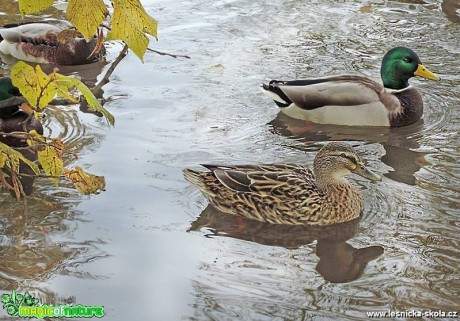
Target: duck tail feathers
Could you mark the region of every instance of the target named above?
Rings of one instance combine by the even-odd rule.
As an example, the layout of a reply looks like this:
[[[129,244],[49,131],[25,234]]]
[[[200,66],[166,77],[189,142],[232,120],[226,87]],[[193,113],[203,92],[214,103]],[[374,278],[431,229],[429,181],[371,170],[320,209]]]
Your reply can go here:
[[[183,174],[186,180],[193,185],[199,189],[210,202],[212,202],[213,198],[214,196],[215,198],[215,193],[208,185],[209,181],[209,177],[205,175],[210,173],[208,172],[202,172],[194,170],[187,168],[183,169]]]
[[[262,84],[261,91],[265,94],[274,100],[278,107],[282,108],[284,107],[288,107],[292,102],[284,93],[279,87],[278,84],[283,82],[279,82],[275,80],[272,80],[268,85],[266,84]]]
[[[203,192],[207,190],[206,179],[202,176],[203,172],[198,171],[187,168],[186,167],[183,171],[184,178],[190,183],[195,186]]]
[[[186,167],[183,171],[184,178],[189,182],[194,185],[195,185],[199,186],[201,181],[200,176],[200,172],[198,171],[187,168]]]

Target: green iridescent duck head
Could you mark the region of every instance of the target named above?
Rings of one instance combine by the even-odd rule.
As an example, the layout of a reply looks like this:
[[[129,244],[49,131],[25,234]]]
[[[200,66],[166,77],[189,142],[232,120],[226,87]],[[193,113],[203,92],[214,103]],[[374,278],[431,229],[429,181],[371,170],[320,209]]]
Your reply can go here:
[[[8,77],[4,77],[0,79],[0,100],[4,100],[15,96],[21,96],[19,89],[12,84],[11,78]]]
[[[19,89],[12,84],[11,78],[7,77],[4,77],[0,79],[0,101],[8,99],[17,96],[21,96]],[[18,111],[18,105],[10,105],[12,106],[8,106],[0,108],[0,118],[7,118],[9,117]]]
[[[405,47],[396,47],[387,52],[383,59],[381,67],[381,76],[383,83],[386,88],[394,89],[398,90],[403,89],[409,86],[408,80],[412,77],[417,76],[432,80],[441,80],[438,76],[431,72],[422,64],[420,59],[414,51]]]

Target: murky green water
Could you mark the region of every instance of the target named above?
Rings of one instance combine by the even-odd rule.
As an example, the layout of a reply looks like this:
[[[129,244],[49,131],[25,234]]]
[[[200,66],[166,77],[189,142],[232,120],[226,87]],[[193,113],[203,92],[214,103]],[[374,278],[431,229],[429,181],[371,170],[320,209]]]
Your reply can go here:
[[[460,6],[456,0],[378,1],[273,1],[266,3],[239,1],[183,1],[151,0],[143,2],[149,13],[160,20],[158,50],[188,54],[194,59],[175,59],[147,54],[143,65],[132,53],[123,61],[105,89],[105,96],[115,98],[105,105],[118,119],[115,128],[106,128],[104,120],[74,110],[59,120],[51,109],[45,121],[48,134],[62,137],[80,157],[66,160],[68,165],[78,165],[106,177],[107,191],[98,196],[82,197],[65,185],[57,189],[40,179],[26,210],[7,194],[0,194],[0,292],[27,290],[50,304],[105,305],[106,320],[365,320],[367,311],[405,309],[459,311],[459,236],[460,152],[459,147],[460,67]],[[367,203],[361,221],[321,230],[309,228],[276,228],[213,212],[202,195],[182,179],[181,169],[205,162],[312,162],[316,151],[328,140],[347,140],[355,145],[372,167],[386,178],[375,185],[354,177],[350,179],[360,187]],[[287,79],[347,72],[378,76],[381,58],[389,48],[402,44],[416,50],[425,65],[444,79],[439,83],[415,79],[411,82],[424,93],[425,111],[424,122],[393,130],[312,126],[278,115],[276,106],[257,89],[260,83],[268,79]],[[1,0],[0,12],[16,12],[10,1]],[[1,23],[18,21],[17,15],[0,15]],[[108,60],[114,59],[118,45],[110,46]],[[57,9],[45,15],[59,16]],[[7,319],[2,309],[0,318]]]

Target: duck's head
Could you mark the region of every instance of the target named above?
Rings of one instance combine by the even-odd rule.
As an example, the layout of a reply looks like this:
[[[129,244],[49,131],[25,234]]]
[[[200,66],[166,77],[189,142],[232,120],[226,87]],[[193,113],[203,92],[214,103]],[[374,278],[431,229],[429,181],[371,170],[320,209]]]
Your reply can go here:
[[[11,78],[8,77],[4,77],[0,79],[0,100],[3,100],[8,99],[15,96],[21,96],[19,89],[12,84]]]
[[[346,143],[342,142],[332,142],[325,145],[318,153],[314,161],[314,171],[318,184],[329,184],[343,181],[343,176],[353,173],[373,181],[380,181],[381,177],[367,168],[357,152],[353,147]]]
[[[15,96],[21,96],[19,89],[12,84],[11,78],[7,77],[5,77],[0,79],[0,101],[5,100],[11,98]],[[5,118],[7,118],[11,116],[17,112],[19,108],[19,105],[15,104],[10,104],[10,105],[0,108],[0,119]]]
[[[404,47],[396,47],[386,53],[383,59],[381,67],[381,77],[386,88],[395,89],[397,90],[405,88],[409,85],[408,81],[411,77],[418,76],[432,80],[441,80],[438,76],[428,70],[421,62],[417,54],[411,49]]]

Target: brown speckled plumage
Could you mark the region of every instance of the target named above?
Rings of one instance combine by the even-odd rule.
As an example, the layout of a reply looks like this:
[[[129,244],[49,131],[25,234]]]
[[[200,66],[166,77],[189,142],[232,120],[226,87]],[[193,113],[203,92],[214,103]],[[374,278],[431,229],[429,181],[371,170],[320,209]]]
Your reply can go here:
[[[342,176],[352,172],[370,179],[376,180],[380,178],[366,169],[355,150],[349,144],[338,142],[328,144],[322,148],[316,157],[313,171],[304,166],[293,164],[277,164],[224,166],[218,165],[204,165],[210,171],[202,172],[189,169],[184,170],[185,178],[200,189],[212,205],[221,211],[268,223],[298,225],[304,224],[317,225],[326,225],[349,221],[358,217],[363,208],[363,202],[359,192]]]

